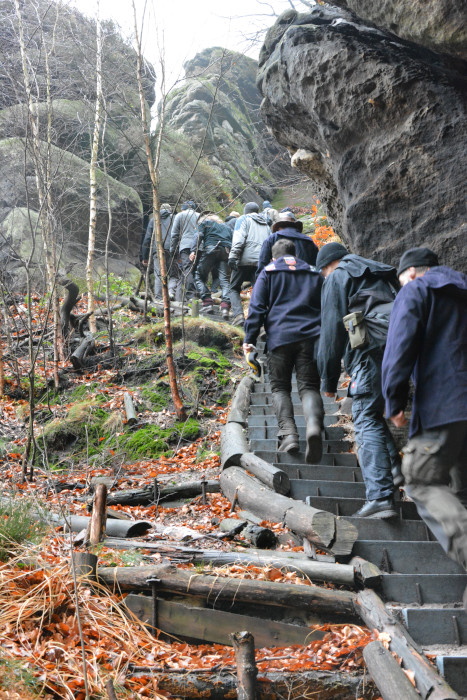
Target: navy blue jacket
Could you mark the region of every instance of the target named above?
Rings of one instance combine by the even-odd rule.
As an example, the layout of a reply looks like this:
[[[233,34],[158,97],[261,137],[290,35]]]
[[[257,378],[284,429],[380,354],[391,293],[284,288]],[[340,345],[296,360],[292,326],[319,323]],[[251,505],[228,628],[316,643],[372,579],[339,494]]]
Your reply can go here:
[[[383,361],[383,391],[386,401],[386,416],[395,415],[406,407],[409,387],[409,379],[411,374],[415,385],[414,401],[410,429],[410,437],[420,431],[467,419],[467,275],[444,266],[433,267],[423,275],[405,285],[398,294],[391,315],[386,348]]]
[[[395,268],[354,254],[348,254],[341,259],[336,269],[326,278],[322,290],[322,324],[318,355],[318,367],[322,382],[322,391],[329,392],[336,392],[341,370],[341,361],[343,357],[346,371],[349,375],[365,357],[371,353],[381,359],[382,351],[371,344],[360,349],[351,349],[343,319],[354,307],[355,301],[364,294],[384,296],[390,294],[394,297],[399,286]]]
[[[225,224],[210,220],[206,220],[198,225],[198,233],[194,240],[191,252],[196,252],[201,246],[205,253],[210,252],[219,243],[224,247],[230,248],[232,244],[232,230]]]
[[[284,256],[272,262],[262,270],[254,286],[250,301],[248,317],[245,322],[245,343],[255,344],[262,325],[266,328],[267,346],[269,350],[303,340],[319,336],[321,319],[320,302],[322,279],[317,270],[301,260],[292,256]]]
[[[293,241],[296,247],[296,257],[304,261],[310,265],[315,265],[318,251],[318,248],[311,238],[299,232],[293,227],[288,227],[271,234],[263,243],[261,250],[256,273],[258,276],[261,271],[272,259],[272,246],[279,240],[284,238]]]

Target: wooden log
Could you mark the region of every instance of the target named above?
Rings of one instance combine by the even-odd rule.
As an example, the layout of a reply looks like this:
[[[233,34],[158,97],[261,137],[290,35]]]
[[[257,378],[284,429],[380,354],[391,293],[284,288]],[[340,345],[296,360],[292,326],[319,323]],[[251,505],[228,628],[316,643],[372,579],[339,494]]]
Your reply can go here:
[[[277,538],[274,532],[268,528],[261,527],[244,521],[232,518],[228,518],[221,521],[219,527],[221,531],[234,535],[241,533],[242,536],[255,547],[262,549],[273,548],[277,542]]]
[[[238,700],[256,700],[256,685],[257,669],[255,659],[255,644],[253,636],[249,631],[242,631],[231,634],[235,654],[237,670],[237,690]]]
[[[117,538],[136,537],[144,535],[152,526],[152,522],[143,520],[135,521],[124,519],[116,518],[109,516],[105,523],[105,532],[107,536]],[[66,523],[61,518],[53,519],[58,523],[68,526],[69,525],[72,532],[79,532],[90,527],[91,518],[84,516],[77,516],[73,515],[68,517]]]
[[[105,687],[109,700],[118,700],[117,697],[113,683],[112,679],[110,679],[105,683]]]
[[[131,395],[127,391],[124,394],[124,404],[127,422],[128,425],[131,426],[136,424],[138,420],[136,414],[133,402]]]
[[[224,552],[217,550],[201,550],[185,546],[161,544],[157,542],[136,541],[118,539],[107,537],[104,542],[107,547],[121,549],[143,549],[164,554],[164,556],[170,558],[171,554],[178,559],[185,553],[188,560],[194,563],[203,563],[221,566],[232,564],[256,565],[261,567],[270,566],[286,570],[293,571],[314,581],[325,581],[355,587],[354,567],[346,564],[340,564],[309,560],[308,558],[293,552],[261,551],[250,549],[244,552]]]
[[[280,523],[300,536],[305,538],[319,547],[333,552],[335,546],[341,554],[350,554],[354,543],[358,536],[357,529],[347,521],[343,520],[338,532],[336,525],[337,518],[333,514],[313,508],[303,503],[273,492],[258,481],[237,467],[231,467],[222,472],[220,479],[221,491],[231,501],[236,492],[239,506],[265,519]]]
[[[362,684],[362,675],[346,673],[302,670],[298,672],[261,672],[257,680],[257,700],[278,700],[283,697],[289,700],[302,700],[306,697],[311,698],[339,698],[339,700],[354,700],[358,697],[364,700],[371,700],[378,695],[372,682]],[[157,673],[158,689],[174,696],[191,700],[200,700],[208,698],[212,700],[223,700],[236,697],[236,677],[230,670],[212,672],[200,671],[190,672],[148,667],[141,667],[140,673],[145,676]],[[136,668],[130,668],[129,675],[136,675]]]
[[[73,552],[72,554],[76,577],[77,581],[85,585],[89,585],[97,580],[97,566],[98,558],[96,555],[89,552]]]
[[[92,333],[86,333],[84,339],[72,354],[70,360],[73,365],[74,369],[82,369],[85,365],[85,358],[94,347],[95,342]]]
[[[231,422],[222,427],[220,444],[221,456],[220,456],[222,470],[235,465],[239,466],[241,456],[249,451],[247,440],[245,432],[240,424]]]
[[[246,625],[255,627],[255,643],[257,647],[286,646],[293,644],[303,645],[315,640],[324,638],[325,633],[321,630],[311,630],[309,627],[263,619],[202,607],[189,605],[186,601],[180,602],[158,598],[157,603],[157,626],[162,632],[179,637],[232,646],[231,633],[243,630]],[[125,606],[139,619],[145,624],[152,626],[152,598],[148,596],[129,594],[124,601]]]
[[[137,489],[132,489],[116,491],[108,495],[108,505],[145,505],[154,503],[154,486],[152,485]],[[170,485],[160,489],[159,494],[159,502],[173,498],[191,498],[202,494],[203,489],[201,481],[192,481],[183,483]],[[205,493],[216,493],[220,492],[220,485],[218,480],[205,480]]]
[[[374,591],[367,589],[359,593],[355,600],[355,609],[368,627],[387,634],[390,638],[389,649],[397,654],[402,661],[404,668],[413,672],[417,689],[423,699],[438,700],[459,700],[459,697],[439,674],[429,661],[418,649],[416,644],[407,631],[392,615],[386,608],[382,600]]]
[[[107,520],[106,513],[107,486],[104,484],[97,484],[95,491],[94,500],[92,513],[89,526],[89,542],[91,546],[97,546],[104,537],[106,521]]]
[[[309,606],[311,612],[319,613],[323,612],[355,616],[354,603],[355,594],[345,591],[331,590],[312,585],[304,586],[295,586],[283,583],[195,574],[191,571],[183,570],[167,564],[151,566],[127,567],[98,567],[98,578],[101,583],[118,590],[150,590],[147,579],[154,578],[160,579],[159,590],[176,594],[200,596],[209,601],[236,601],[294,607]]]
[[[227,423],[233,422],[239,424],[246,429],[247,425],[248,415],[249,412],[251,391],[255,383],[254,378],[249,376],[247,376],[242,378],[234,394],[231,404],[230,410],[227,417]]]
[[[250,472],[264,484],[277,493],[284,495],[290,494],[290,482],[289,477],[285,472],[252,453],[245,453],[240,458],[240,465]]]
[[[420,696],[409,680],[407,676],[389,651],[378,641],[374,641],[367,645],[363,650],[363,656],[368,670],[376,685],[381,693],[383,700],[419,700]]]
[[[350,565],[354,567],[356,578],[364,587],[372,588],[377,586],[381,583],[382,577],[382,572],[376,565],[371,562],[369,562],[359,556],[351,558]]]

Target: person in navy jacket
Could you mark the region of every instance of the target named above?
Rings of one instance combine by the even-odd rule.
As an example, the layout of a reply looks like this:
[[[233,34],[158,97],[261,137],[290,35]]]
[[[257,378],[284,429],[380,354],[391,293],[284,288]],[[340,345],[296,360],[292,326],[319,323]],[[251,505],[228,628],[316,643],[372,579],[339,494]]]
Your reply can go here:
[[[272,232],[262,245],[257,268],[257,276],[271,260],[272,256],[272,248],[276,241],[285,238],[292,241],[295,245],[296,252],[296,256],[310,265],[315,265],[318,252],[318,248],[310,237],[302,233],[303,227],[303,223],[297,220],[292,212],[288,211],[282,213],[272,226]]]
[[[391,316],[382,370],[383,391],[386,403],[386,414],[396,426],[401,427],[407,423],[404,413],[407,403],[411,375],[415,385],[413,407],[408,442],[404,449],[402,467],[407,493],[415,502],[420,514],[448,554],[467,569],[467,475],[466,465],[467,445],[467,275],[445,266],[440,266],[436,253],[426,248],[412,248],[402,256],[398,270],[399,280],[402,287],[395,301]]]
[[[284,238],[276,242],[272,248],[273,261],[262,270],[254,286],[250,301],[248,317],[245,322],[245,342],[243,347],[246,354],[253,350],[262,325],[266,330],[267,359],[273,402],[278,424],[279,451],[294,452],[299,450],[298,430],[295,422],[291,394],[291,384],[293,369],[296,373],[298,391],[302,403],[306,422],[306,461],[311,464],[319,462],[322,452],[321,434],[323,421],[323,404],[319,390],[320,382],[316,360],[316,346],[319,339],[321,319],[321,277],[316,269],[295,256],[295,246],[293,242]]]

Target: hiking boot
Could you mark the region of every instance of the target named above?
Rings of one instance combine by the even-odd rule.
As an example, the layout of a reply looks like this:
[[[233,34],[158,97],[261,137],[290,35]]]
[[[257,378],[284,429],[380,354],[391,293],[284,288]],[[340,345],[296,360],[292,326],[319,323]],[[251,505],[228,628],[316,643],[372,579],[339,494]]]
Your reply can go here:
[[[306,425],[306,445],[305,460],[307,464],[318,464],[322,456],[322,433],[323,413],[324,413],[322,400],[319,392],[310,390],[303,393],[301,398]]]
[[[214,310],[213,301],[213,300],[209,298],[210,299],[203,299],[201,312],[204,313],[208,314],[212,314]]]
[[[287,452],[285,453],[294,452],[299,452],[299,439],[297,435],[288,435],[282,437],[278,448],[278,452]]]
[[[386,519],[398,516],[392,497],[389,498],[372,500],[373,501],[367,501],[352,517],[370,518],[381,519]]]
[[[232,325],[234,326],[241,327],[243,328],[245,319],[243,315],[244,314],[237,314],[232,321]]]
[[[228,320],[230,315],[230,311],[229,308],[221,308],[221,313],[224,320]]]
[[[401,470],[401,466],[402,465],[398,464],[392,466],[391,470],[393,481],[394,487],[397,488],[401,487],[404,483],[404,478]]]

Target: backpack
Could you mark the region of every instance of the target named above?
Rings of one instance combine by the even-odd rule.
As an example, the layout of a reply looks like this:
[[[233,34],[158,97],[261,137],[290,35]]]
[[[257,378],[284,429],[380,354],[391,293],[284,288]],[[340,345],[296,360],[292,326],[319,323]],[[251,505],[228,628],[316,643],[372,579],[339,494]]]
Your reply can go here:
[[[391,282],[380,278],[382,283],[377,288],[360,290],[349,299],[349,313],[342,319],[349,334],[350,345],[352,349],[359,349],[370,345],[375,348],[383,350],[386,344],[392,308],[398,291]]]

